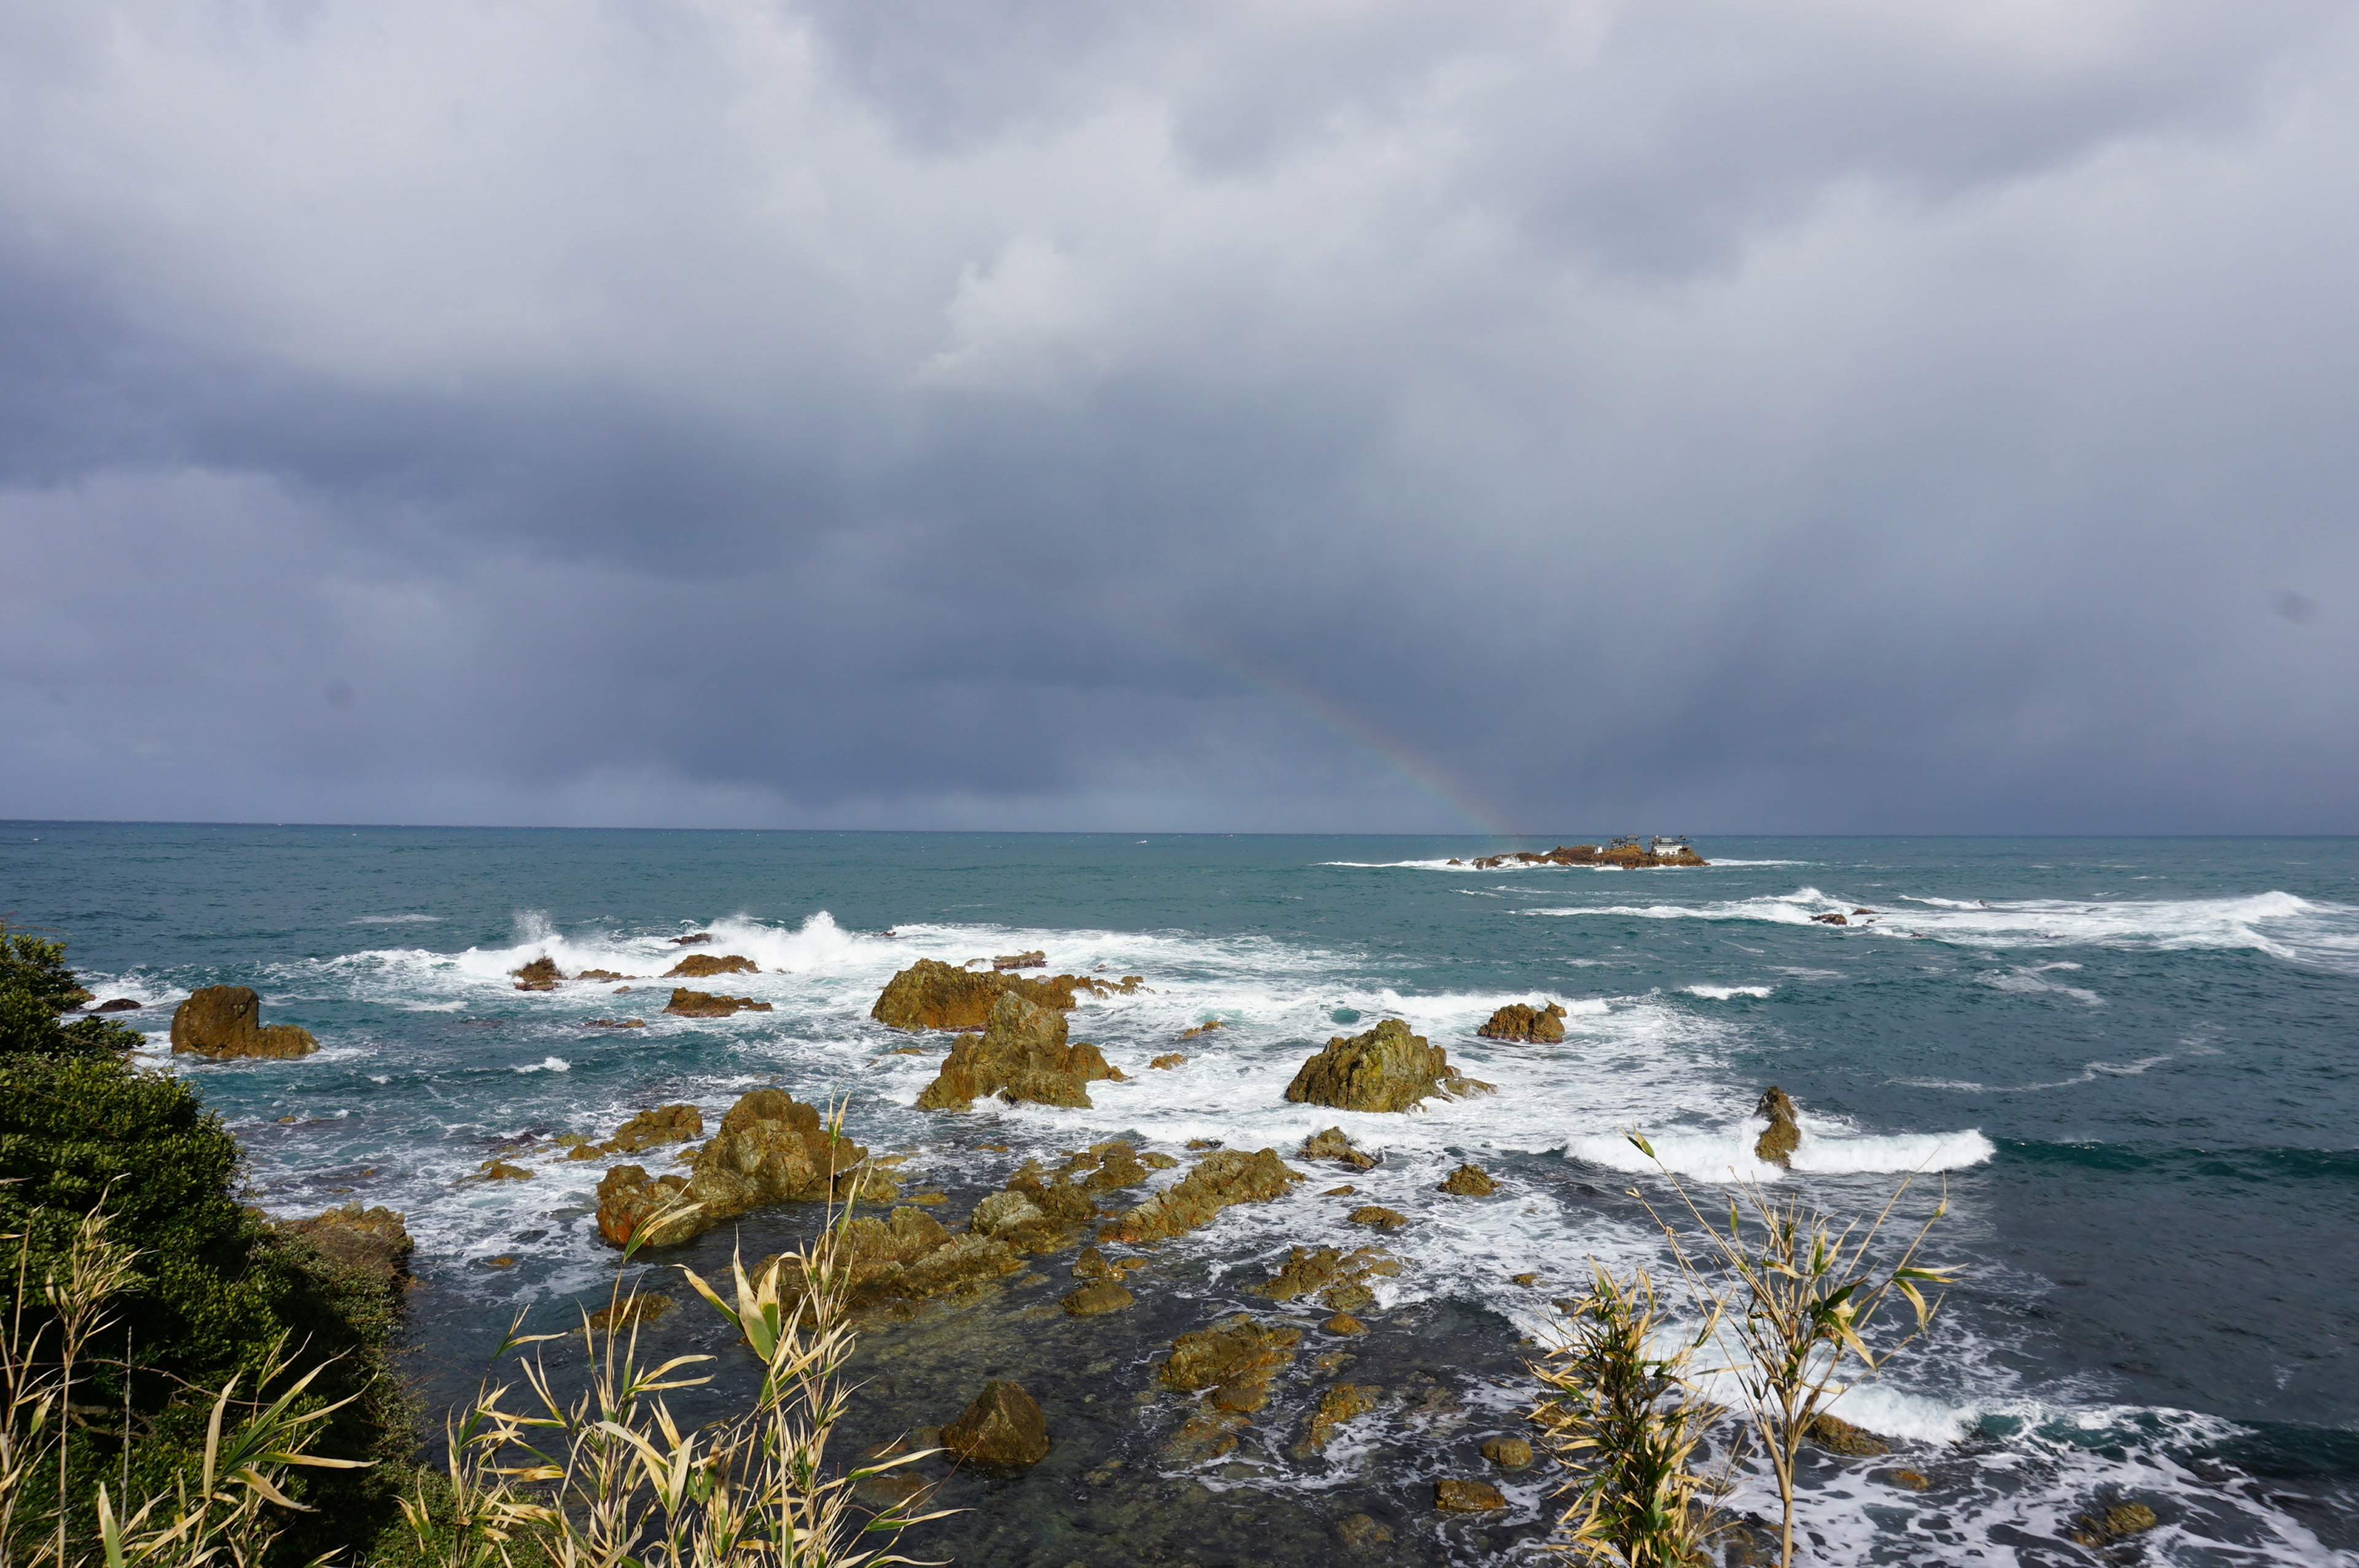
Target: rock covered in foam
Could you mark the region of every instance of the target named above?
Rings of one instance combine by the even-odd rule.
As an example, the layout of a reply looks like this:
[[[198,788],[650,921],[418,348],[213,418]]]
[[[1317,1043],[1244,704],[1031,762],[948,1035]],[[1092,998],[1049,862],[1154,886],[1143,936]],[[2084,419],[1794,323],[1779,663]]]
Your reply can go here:
[[[176,1008],[170,1025],[171,1050],[176,1054],[192,1054],[213,1059],[256,1058],[289,1059],[309,1054],[319,1049],[316,1039],[306,1030],[291,1024],[262,1025],[259,1021],[260,998],[252,989],[237,986],[212,986],[200,989]]]
[[[1564,1038],[1563,1019],[1567,1012],[1560,1003],[1550,1002],[1541,1009],[1523,1004],[1511,1004],[1498,1008],[1476,1033],[1482,1038],[1519,1043],[1560,1043]]]
[[[1302,1065],[1285,1092],[1287,1100],[1354,1110],[1389,1112],[1407,1111],[1430,1095],[1454,1098],[1488,1091],[1492,1087],[1460,1076],[1448,1063],[1445,1050],[1413,1033],[1402,1021],[1387,1019],[1362,1035],[1332,1038],[1327,1046]]]
[[[565,978],[552,958],[544,954],[529,961],[511,973],[516,981],[515,989],[526,991],[550,991]]]
[[[1331,1161],[1347,1165],[1355,1170],[1367,1170],[1379,1163],[1378,1158],[1356,1147],[1341,1126],[1327,1129],[1306,1138],[1300,1152],[1301,1157],[1307,1160]]]
[[[1488,1173],[1470,1162],[1464,1162],[1439,1185],[1440,1191],[1455,1195],[1471,1196],[1490,1196],[1496,1192],[1496,1182]]]

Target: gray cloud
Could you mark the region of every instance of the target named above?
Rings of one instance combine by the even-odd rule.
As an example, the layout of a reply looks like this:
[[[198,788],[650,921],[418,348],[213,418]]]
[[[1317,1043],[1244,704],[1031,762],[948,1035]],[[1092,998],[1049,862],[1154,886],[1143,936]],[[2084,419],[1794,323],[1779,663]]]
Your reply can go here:
[[[603,7],[223,4],[163,10],[101,4],[0,18],[0,815],[928,826],[1615,829],[2352,829],[2359,625],[2351,248],[2359,24],[2321,4],[2247,15],[2131,1],[2100,11],[1839,5],[1180,6],[1139,13],[1038,1]]]

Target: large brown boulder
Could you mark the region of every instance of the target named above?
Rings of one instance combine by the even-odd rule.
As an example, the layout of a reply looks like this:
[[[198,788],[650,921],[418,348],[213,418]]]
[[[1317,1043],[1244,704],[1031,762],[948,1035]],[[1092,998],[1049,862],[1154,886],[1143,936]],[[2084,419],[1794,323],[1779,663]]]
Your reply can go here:
[[[1142,987],[1139,976],[1125,976],[1119,983],[1068,974],[1036,979],[1011,972],[976,972],[933,959],[921,959],[892,977],[872,1008],[871,1018],[897,1028],[969,1031],[983,1028],[999,997],[1012,993],[1039,1006],[1061,1011],[1071,1010],[1082,991],[1100,996],[1133,993]]]
[[[773,1004],[748,998],[735,998],[720,994],[701,992],[688,988],[674,988],[664,1012],[689,1017],[728,1017],[740,1011],[773,1011]]]
[[[651,1224],[655,1228],[643,1238],[647,1245],[672,1245],[769,1203],[838,1196],[847,1184],[856,1191],[868,1173],[861,1170],[867,1151],[829,1132],[816,1108],[795,1101],[781,1090],[766,1087],[745,1095],[724,1117],[714,1137],[695,1152],[687,1177],[672,1174],[652,1179],[639,1165],[616,1166],[599,1183],[597,1220],[602,1239],[623,1248]],[[690,1204],[695,1208],[662,1217],[666,1210]]]
[[[1274,1149],[1254,1152],[1217,1151],[1204,1156],[1177,1184],[1151,1196],[1106,1227],[1099,1238],[1147,1246],[1191,1231],[1209,1222],[1226,1207],[1247,1202],[1265,1202],[1283,1195],[1291,1184],[1306,1178],[1288,1166]]]
[[[1329,1160],[1346,1165],[1354,1170],[1368,1170],[1379,1163],[1378,1158],[1354,1146],[1347,1134],[1339,1126],[1330,1128],[1307,1138],[1299,1153],[1305,1160]]]
[[[703,978],[730,973],[758,973],[758,966],[754,961],[738,955],[715,955],[697,953],[686,956],[660,978]]]
[[[170,1027],[171,1047],[175,1054],[192,1054],[214,1059],[257,1057],[281,1059],[303,1056],[318,1050],[317,1041],[307,1030],[289,1024],[264,1025],[259,1024],[259,998],[252,989],[235,986],[212,986],[198,989],[175,1010]]]
[[[1066,1022],[1060,1012],[1006,991],[992,1005],[983,1033],[960,1035],[935,1081],[925,1088],[915,1102],[918,1108],[964,1110],[978,1098],[996,1093],[1011,1103],[1026,1101],[1071,1108],[1091,1108],[1084,1084],[1111,1075],[1100,1053],[1085,1043],[1068,1046]]]
[[[364,1272],[390,1291],[406,1275],[414,1243],[406,1229],[405,1216],[393,1210],[354,1203],[328,1210],[317,1216],[277,1222],[278,1229],[307,1238],[319,1251],[335,1262]]]
[[[1453,1098],[1489,1090],[1491,1086],[1460,1076],[1448,1064],[1446,1051],[1416,1035],[1399,1020],[1386,1020],[1360,1036],[1336,1037],[1301,1066],[1285,1092],[1287,1100],[1363,1111],[1406,1111],[1433,1094]]]
[[[1463,1162],[1440,1185],[1439,1190],[1454,1195],[1488,1196],[1495,1193],[1496,1184],[1487,1172],[1469,1162]]]
[[[1016,1383],[1003,1380],[990,1382],[962,1414],[940,1430],[940,1445],[964,1460],[986,1465],[1021,1466],[1036,1464],[1049,1454],[1051,1444],[1045,1416],[1038,1403]]]
[[[1755,1157],[1760,1162],[1790,1168],[1790,1157],[1799,1146],[1800,1133],[1793,1103],[1781,1088],[1771,1086],[1756,1107],[1755,1116],[1767,1119],[1769,1125],[1756,1141]]]
[[[516,981],[515,989],[529,991],[551,991],[564,977],[552,958],[544,954],[528,962],[511,974]]]
[[[1522,1043],[1560,1043],[1564,1037],[1562,1020],[1567,1015],[1562,1005],[1551,1001],[1539,1010],[1524,1004],[1511,1004],[1497,1009],[1476,1033],[1483,1038]]]

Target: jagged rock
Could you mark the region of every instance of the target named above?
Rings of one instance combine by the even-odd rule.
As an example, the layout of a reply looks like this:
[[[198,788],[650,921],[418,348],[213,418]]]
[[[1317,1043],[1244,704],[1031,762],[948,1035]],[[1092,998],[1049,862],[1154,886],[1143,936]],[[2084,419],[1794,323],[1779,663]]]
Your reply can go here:
[[[526,991],[551,991],[564,977],[552,958],[543,954],[511,973],[516,981],[515,989]]]
[[[739,955],[689,954],[658,978],[703,978],[730,973],[759,973],[758,964]]]
[[[1034,950],[1029,952],[996,957],[992,961],[993,969],[999,972],[1046,967],[1047,961],[1044,950]]]
[[[485,1162],[479,1167],[478,1177],[485,1181],[531,1180],[534,1173],[528,1169],[495,1158]]]
[[[1339,1126],[1327,1129],[1306,1139],[1299,1153],[1307,1160],[1326,1160],[1343,1163],[1356,1170],[1367,1170],[1379,1163],[1378,1158],[1355,1147]]]
[[[1311,1249],[1297,1246],[1275,1275],[1250,1289],[1272,1301],[1288,1302],[1316,1294],[1332,1309],[1346,1311],[1368,1304],[1375,1298],[1362,1281],[1373,1276],[1397,1276],[1401,1265],[1380,1247],[1364,1247],[1346,1254],[1332,1247]]]
[[[1849,922],[1847,917],[1840,912],[1830,912],[1810,917],[1813,922],[1840,926],[1847,925]]]
[[[1099,1315],[1123,1310],[1134,1304],[1136,1297],[1125,1286],[1111,1280],[1100,1280],[1082,1286],[1062,1298],[1061,1304],[1067,1314],[1077,1317]]]
[[[621,1029],[642,1029],[647,1026],[642,1019],[614,1020],[610,1019],[592,1019],[585,1022],[584,1027]]]
[[[2156,1528],[2160,1521],[2152,1509],[2141,1503],[2123,1503],[2079,1516],[2070,1532],[2071,1539],[2084,1546],[2098,1548],[2113,1544]]]
[[[1312,1457],[1321,1453],[1338,1425],[1375,1410],[1380,1388],[1341,1383],[1331,1386],[1322,1395],[1307,1425],[1303,1437],[1295,1446],[1294,1453],[1298,1457]]]
[[[1503,1436],[1491,1438],[1481,1444],[1481,1452],[1485,1458],[1507,1470],[1519,1471],[1528,1467],[1533,1463],[1533,1451],[1529,1443],[1522,1439]]]
[[[597,1188],[599,1233],[610,1246],[624,1247],[649,1223],[658,1224],[647,1245],[672,1245],[768,1203],[840,1195],[864,1177],[865,1149],[832,1134],[814,1108],[798,1103],[781,1090],[766,1087],[745,1094],[725,1115],[713,1137],[692,1155],[689,1175],[651,1178],[638,1165],[625,1164],[609,1171]],[[659,1214],[679,1203],[698,1206],[658,1222]]]
[[[604,1153],[635,1152],[649,1148],[690,1141],[704,1135],[702,1113],[690,1104],[673,1104],[637,1113],[622,1124],[614,1135],[597,1147]]]
[[[674,1310],[678,1303],[672,1297],[659,1293],[634,1294],[621,1303],[599,1309],[589,1315],[588,1324],[591,1330],[597,1333],[614,1333],[658,1321]]]
[[[933,959],[921,959],[892,977],[872,1008],[871,1018],[894,1027],[970,1031],[983,1027],[1000,996],[1014,993],[1038,1005],[1062,1011],[1073,1008],[1079,990],[1103,994],[1137,989],[1137,977],[1125,977],[1121,986],[1070,974],[1035,980],[1012,973],[972,971]]]
[[[1270,1379],[1292,1361],[1301,1336],[1298,1328],[1257,1325],[1250,1316],[1239,1314],[1216,1326],[1184,1334],[1174,1340],[1172,1353],[1157,1370],[1157,1379],[1167,1388],[1185,1392],[1211,1390],[1208,1402],[1218,1410],[1248,1414],[1266,1403]]]
[[[1930,1489],[1933,1483],[1930,1477],[1911,1468],[1897,1467],[1889,1470],[1875,1473],[1874,1477],[1906,1489],[1921,1492]]]
[[[1821,1413],[1812,1418],[1807,1430],[1810,1441],[1824,1450],[1852,1457],[1875,1457],[1892,1453],[1892,1444],[1880,1436],[1830,1414]]]
[[[1393,1539],[1392,1530],[1365,1512],[1352,1514],[1338,1521],[1332,1528],[1336,1537],[1345,1547],[1357,1551],[1367,1551],[1389,1543]]]
[[[707,944],[714,939],[710,931],[701,931],[681,935],[669,939],[672,945],[685,946]]]
[[[979,1202],[970,1217],[969,1229],[975,1234],[990,1235],[1044,1221],[1046,1217],[1026,1194],[1014,1191],[1001,1191],[989,1195]]]
[[[1125,1214],[1101,1235],[1101,1238],[1138,1246],[1162,1241],[1200,1227],[1226,1207],[1244,1202],[1264,1202],[1282,1195],[1303,1175],[1287,1166],[1275,1150],[1265,1149],[1250,1154],[1234,1151],[1216,1151],[1206,1154],[1182,1180]]]
[[[402,1214],[380,1206],[364,1206],[357,1203],[329,1209],[317,1216],[277,1222],[278,1229],[306,1237],[321,1252],[337,1263],[364,1271],[391,1289],[406,1272],[414,1247]]]
[[[1179,1038],[1183,1039],[1196,1038],[1221,1030],[1223,1026],[1223,1021],[1214,1019],[1182,1031]]]
[[[941,1429],[940,1445],[961,1458],[975,1463],[1009,1466],[1027,1466],[1046,1457],[1051,1445],[1045,1416],[1038,1403],[1016,1382],[995,1380],[989,1383],[962,1414]]]
[[[1356,1209],[1347,1217],[1347,1223],[1363,1225],[1387,1231],[1399,1228],[1409,1223],[1408,1217],[1392,1209],[1379,1206],[1364,1206]]]
[[[1068,1046],[1066,1022],[1060,1012],[1012,993],[1004,993],[993,1004],[982,1034],[961,1034],[936,1079],[922,1091],[915,1103],[918,1108],[966,1110],[976,1098],[995,1093],[1009,1100],[1084,1108],[1092,1107],[1084,1084],[1107,1075],[1103,1056],[1091,1045]]]
[[[1435,1507],[1437,1510],[1451,1512],[1485,1512],[1504,1509],[1507,1506],[1506,1498],[1488,1481],[1449,1478],[1435,1481]]]
[[[192,1054],[213,1059],[251,1058],[289,1059],[311,1054],[319,1048],[316,1039],[306,1030],[291,1024],[260,1025],[258,995],[248,987],[212,986],[200,989],[175,1009],[170,1027],[171,1048],[175,1054]]]
[[[614,982],[632,978],[616,972],[602,968],[588,968],[577,972],[574,979],[581,981]]]
[[[1477,1032],[1482,1038],[1525,1043],[1560,1043],[1564,1039],[1563,1018],[1567,1015],[1563,1006],[1551,1001],[1539,1010],[1521,1003],[1499,1007]]]
[[[1108,1261],[1095,1246],[1088,1246],[1083,1249],[1071,1266],[1072,1277],[1082,1281],[1118,1278],[1122,1271]]]
[[[1479,858],[1470,863],[1478,869],[1495,869],[1511,862],[1525,865],[1600,865],[1629,870],[1667,866],[1702,866],[1710,864],[1683,843],[1660,852],[1625,839],[1602,848],[1593,845],[1559,846],[1548,852],[1521,851]]]
[[[125,998],[116,998],[98,1004],[92,1011],[98,1013],[110,1013],[141,1010],[144,1004],[133,999]]]
[[[1756,1106],[1754,1115],[1767,1119],[1769,1125],[1756,1141],[1755,1158],[1763,1162],[1790,1168],[1790,1157],[1799,1144],[1800,1133],[1793,1103],[1781,1088],[1772,1086],[1765,1093]]]
[[[1319,1053],[1305,1062],[1285,1092],[1287,1100],[1364,1111],[1405,1111],[1432,1094],[1455,1098],[1492,1087],[1457,1075],[1447,1062],[1446,1051],[1416,1035],[1399,1020],[1385,1020],[1364,1034],[1334,1038]]]
[[[1149,1064],[1151,1069],[1165,1070],[1175,1068],[1187,1063],[1190,1059],[1185,1054],[1175,1052],[1157,1055],[1152,1058]]]
[[[1439,1187],[1440,1191],[1456,1195],[1487,1196],[1496,1193],[1496,1183],[1486,1172],[1470,1162],[1462,1162]]]
[[[773,1004],[748,998],[734,998],[724,995],[701,992],[685,988],[675,988],[664,1011],[668,1013],[690,1017],[728,1017],[740,1011],[773,1011]]]

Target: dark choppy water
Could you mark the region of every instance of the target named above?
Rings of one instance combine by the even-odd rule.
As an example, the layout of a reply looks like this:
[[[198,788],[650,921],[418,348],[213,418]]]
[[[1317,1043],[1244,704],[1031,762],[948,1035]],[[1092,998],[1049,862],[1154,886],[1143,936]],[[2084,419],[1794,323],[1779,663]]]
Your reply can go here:
[[[755,1083],[851,1097],[855,1134],[961,1205],[1023,1156],[1127,1132],[1171,1151],[1193,1137],[1286,1149],[1337,1119],[1389,1160],[1356,1184],[1414,1218],[1366,1339],[1343,1347],[1315,1334],[1244,1448],[1198,1470],[1159,1456],[1180,1400],[1150,1391],[1153,1357],[1175,1333],[1262,1302],[1241,1292],[1293,1242],[1359,1242],[1321,1180],[1161,1251],[1127,1314],[1064,1319],[1065,1260],[1047,1259],[1002,1292],[871,1334],[864,1439],[952,1414],[986,1376],[1018,1375],[1050,1412],[1058,1450],[1019,1479],[957,1478],[928,1546],[970,1563],[1305,1563],[1333,1555],[1332,1519],[1366,1510],[1396,1529],[1389,1561],[1497,1562],[1538,1530],[1539,1486],[1511,1482],[1509,1516],[1443,1524],[1426,1507],[1435,1475],[1483,1473],[1480,1440],[1516,1428],[1522,1336],[1543,1327],[1547,1298],[1508,1276],[1652,1257],[1619,1127],[1644,1127],[1677,1167],[1707,1184],[1750,1145],[1745,1112],[1772,1080],[1801,1102],[1808,1135],[1793,1182],[1832,1205],[1867,1205],[1911,1168],[1945,1173],[1953,1211],[1934,1250],[1968,1271],[1931,1346],[1843,1412],[1900,1438],[1931,1490],[1900,1490],[1869,1466],[1821,1465],[1805,1515],[1828,1563],[2086,1563],[2060,1531],[2092,1502],[2138,1498],[2162,1515],[2143,1560],[2180,1564],[2352,1561],[2359,1530],[2359,845],[2350,840],[1707,840],[1708,871],[1472,872],[1440,864],[1497,846],[1456,840],[342,829],[0,825],[0,912],[67,933],[93,988],[162,1004],[203,982],[246,982],[326,1047],[308,1061],[187,1067],[250,1149],[261,1203],[296,1213],[355,1197],[404,1209],[421,1244],[411,1315],[419,1372],[441,1392],[461,1390],[515,1309],[547,1325],[612,1277],[587,1216],[599,1165],[534,1159],[531,1183],[463,1184],[484,1158],[527,1135],[608,1132],[631,1108],[687,1098],[713,1114]],[[1097,1108],[926,1116],[907,1108],[934,1068],[865,1015],[883,979],[918,956],[963,959],[1036,946],[1060,969],[1143,973],[1153,992],[1086,1005],[1075,1025],[1137,1081],[1093,1089]],[[1402,1015],[1500,1094],[1407,1118],[1307,1113],[1280,1098],[1294,1066],[1331,1033]],[[505,973],[545,948],[564,967],[654,973],[668,936],[703,925],[770,972],[729,980],[777,1010],[702,1025],[661,1018],[660,991],[515,993]],[[1289,1454],[1303,1407],[1335,1375],[1386,1389],[1386,1404],[1317,1461]],[[1493,1046],[1472,1033],[1496,1004],[1544,995],[1572,1009],[1561,1047]],[[1432,1190],[1461,1156],[1502,1177],[1499,1197],[1465,1201]],[[1176,1074],[1144,1069],[1187,1025],[1226,1020]],[[748,1223],[749,1257],[808,1223],[785,1212]],[[1810,914],[1867,905],[1882,912],[1863,929],[1811,925]],[[681,1345],[712,1337],[693,1312],[660,1331]],[[622,1035],[582,1027],[628,1011],[653,1026]],[[164,1011],[131,1015],[162,1040]]]

